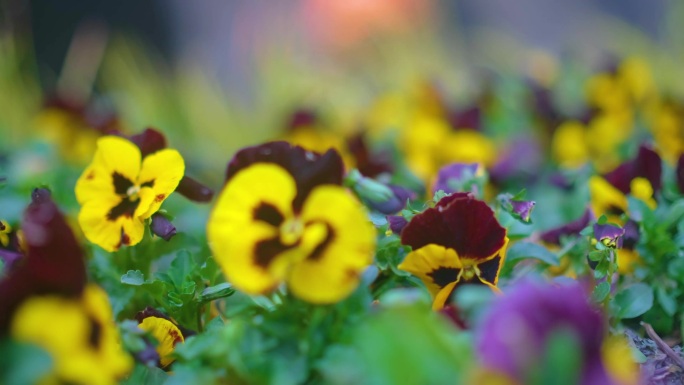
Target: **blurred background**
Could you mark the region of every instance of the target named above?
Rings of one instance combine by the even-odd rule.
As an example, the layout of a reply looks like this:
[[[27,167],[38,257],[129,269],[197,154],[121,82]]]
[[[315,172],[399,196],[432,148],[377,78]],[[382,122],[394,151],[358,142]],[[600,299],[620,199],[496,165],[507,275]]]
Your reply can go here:
[[[463,106],[480,97],[489,83],[514,77],[558,84],[560,107],[572,111],[583,88],[582,83],[592,72],[608,68],[619,58],[636,54],[658,68],[655,81],[681,95],[683,77],[677,76],[684,54],[684,4],[674,0],[573,1],[551,0],[465,0],[452,2],[431,0],[368,0],[194,1],[96,1],[2,0],[0,10],[0,103],[12,106],[0,122],[5,145],[22,143],[31,130],[23,128],[51,96],[57,94],[115,111],[120,123],[133,133],[151,125],[166,132],[172,144],[191,156],[191,167],[215,173],[224,167],[217,154],[226,160],[236,148],[278,137],[297,109],[312,108],[325,118],[326,124],[347,132],[368,123],[369,112],[385,94],[414,92],[417,84],[431,83],[450,104]]]

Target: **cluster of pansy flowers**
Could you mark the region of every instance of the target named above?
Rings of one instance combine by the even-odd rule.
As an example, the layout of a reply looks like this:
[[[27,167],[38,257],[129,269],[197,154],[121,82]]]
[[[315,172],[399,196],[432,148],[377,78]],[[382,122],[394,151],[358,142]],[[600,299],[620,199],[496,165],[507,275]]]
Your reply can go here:
[[[332,134],[316,152],[311,149],[321,144],[315,113],[297,112],[288,126],[287,138],[305,147],[283,142],[273,142],[240,150],[228,164],[224,186],[214,206],[206,228],[209,245],[227,280],[240,290],[255,296],[285,290],[297,298],[316,304],[333,304],[349,296],[359,285],[363,271],[372,264],[376,245],[376,232],[363,205],[382,214],[395,214],[426,190],[441,197],[432,206],[408,218],[389,215],[389,226],[411,250],[398,267],[418,277],[432,296],[433,310],[451,307],[455,292],[465,285],[483,285],[499,293],[498,280],[509,242],[508,234],[484,199],[491,195],[486,174],[505,175],[516,158],[510,153],[497,154],[493,142],[480,132],[482,111],[487,107],[485,96],[478,105],[460,110],[449,108],[431,86],[422,88],[413,97],[410,109],[399,118],[399,148],[412,172],[432,188],[412,190],[389,182],[394,169],[387,158],[378,160],[368,146],[367,137],[377,137],[386,123],[381,100],[367,120],[368,132],[345,139]],[[611,133],[614,128],[630,126],[634,119],[631,109],[642,105],[650,92],[647,86],[633,83],[634,64],[626,64],[624,69],[601,75],[589,85],[590,124],[564,123],[553,133],[553,154],[562,167],[576,168],[591,159],[601,174],[589,178],[590,209],[578,220],[539,235],[544,242],[559,245],[564,234],[576,234],[602,215],[622,227],[593,225],[596,240],[616,250],[622,272],[628,272],[637,258],[633,247],[639,231],[628,212],[628,194],[654,209],[662,184],[662,155],[668,162],[677,157],[664,150],[664,140],[654,132],[656,147],[641,145],[635,158],[620,165],[614,150],[627,139],[623,138],[598,152],[583,147],[588,139]],[[166,198],[176,190],[202,201],[210,201],[213,193],[185,175],[185,162],[177,151],[166,147],[164,136],[150,128],[137,136],[97,134],[95,157],[76,183],[76,196],[81,208],[78,220],[86,238],[109,252],[140,243],[148,224],[154,233],[168,239],[176,231],[159,211]],[[78,287],[64,289],[48,275],[33,245],[31,208],[22,224],[28,233],[24,242],[6,222],[0,222],[0,253],[7,262],[2,296],[29,290],[22,297],[12,297],[4,331],[19,340],[36,342],[57,358],[55,376],[66,381],[85,383],[61,357],[68,353],[48,336],[32,336],[36,320],[48,310],[63,305],[91,326],[73,331],[75,336],[89,335],[91,345],[83,347],[84,360],[107,353],[115,364],[100,373],[102,383],[121,377],[130,369],[130,358],[109,345],[116,332],[101,332],[112,325],[111,312],[104,304],[101,289],[86,285],[81,250],[74,255],[81,262],[65,261],[64,266],[79,265],[68,274],[81,274],[70,282]],[[570,313],[549,322],[554,327],[567,323],[580,334],[586,371],[580,374],[586,383],[610,383],[602,360],[600,343],[606,331],[601,328],[589,331],[584,322],[602,323],[601,317],[587,302],[583,289],[555,287],[548,292],[574,298],[572,304],[582,316],[575,320]],[[173,361],[173,347],[193,333],[152,307],[137,314],[138,325],[157,340],[154,348],[135,358],[167,368]],[[522,383],[530,362],[518,363],[505,339],[487,339],[480,335],[478,345],[487,366]],[[556,315],[557,308],[536,284],[501,297],[498,304],[520,302],[513,308],[503,304],[498,311],[525,319],[538,308]],[[506,209],[528,223],[534,202],[507,198],[502,201]],[[538,346],[548,337],[545,325],[529,327]],[[38,192],[31,207],[56,207],[42,192]],[[677,158],[678,187],[684,193],[684,157]],[[501,329],[500,318],[493,317],[478,332]],[[16,276],[32,276],[37,285],[20,283]],[[606,90],[617,90],[625,96],[611,101]],[[110,338],[101,344],[91,338]],[[545,115],[552,122],[553,112]]]

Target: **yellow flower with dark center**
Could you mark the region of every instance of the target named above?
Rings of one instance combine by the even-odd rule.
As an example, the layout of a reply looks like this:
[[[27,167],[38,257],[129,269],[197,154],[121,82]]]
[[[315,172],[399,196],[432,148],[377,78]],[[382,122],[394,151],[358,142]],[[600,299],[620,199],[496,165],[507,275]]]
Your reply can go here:
[[[483,202],[475,199],[468,193],[455,193],[440,200],[437,205],[415,216],[401,232],[401,243],[411,246],[413,250],[398,267],[409,272],[421,279],[433,298],[433,309],[438,310],[444,307],[456,288],[464,284],[483,284],[498,292],[497,284],[499,272],[504,261],[508,240],[505,229],[499,225],[492,210]]]
[[[215,257],[229,281],[239,289],[250,294],[266,294],[284,281],[295,296],[312,303],[335,303],[348,295],[358,286],[360,273],[371,263],[375,242],[375,231],[360,203],[343,187],[333,184],[306,184],[287,169],[272,163],[254,163],[238,171],[229,181],[220,195],[208,222],[207,235]],[[263,151],[264,157],[276,153],[284,157],[293,155],[302,148],[287,149],[281,153],[278,149],[282,142],[242,151]],[[321,169],[314,161],[306,163],[320,155],[302,153],[300,168]]]
[[[171,364],[175,360],[172,356],[176,344],[184,342],[184,337],[180,329],[171,321],[161,317],[149,316],[144,318],[138,326],[141,329],[150,333],[158,342],[156,349],[160,359],[160,365],[162,368]]]
[[[12,229],[10,225],[5,221],[4,220],[0,220],[0,246],[5,247],[9,245],[10,241],[9,234],[11,233]]]
[[[163,201],[174,191],[184,174],[184,160],[177,151],[172,149],[163,149],[143,157],[139,148],[129,140],[114,136],[107,136],[98,140],[97,147],[93,162],[88,166],[77,182],[76,187],[76,197],[82,207],[78,219],[85,236],[90,241],[111,252],[116,250],[122,245],[134,245],[140,242],[144,233],[145,220],[151,217],[160,207]]]
[[[94,385],[116,384],[118,380],[129,372],[133,363],[131,357],[125,354],[118,341],[119,337],[113,318],[106,293],[96,285],[90,285],[84,290],[82,298],[68,298],[54,295],[33,297],[27,300],[16,310],[10,329],[11,336],[16,340],[35,344],[46,350],[51,356],[54,362],[54,369],[47,381],[60,381],[66,383]]]

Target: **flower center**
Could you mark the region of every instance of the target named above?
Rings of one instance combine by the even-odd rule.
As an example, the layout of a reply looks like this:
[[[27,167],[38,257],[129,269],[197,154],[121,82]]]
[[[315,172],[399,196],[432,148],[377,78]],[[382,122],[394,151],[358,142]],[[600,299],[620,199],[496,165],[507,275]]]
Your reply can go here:
[[[462,279],[466,281],[469,281],[473,279],[477,274],[477,273],[474,266],[468,266],[470,267],[465,267],[463,268]]]
[[[129,200],[134,201],[139,199],[138,195],[140,191],[140,187],[136,185],[132,185],[127,189],[126,194],[128,196]]]
[[[279,229],[280,231],[280,238],[282,243],[287,246],[292,245],[298,241],[301,237],[304,230],[304,226],[302,222],[297,218],[287,218],[281,225]]]

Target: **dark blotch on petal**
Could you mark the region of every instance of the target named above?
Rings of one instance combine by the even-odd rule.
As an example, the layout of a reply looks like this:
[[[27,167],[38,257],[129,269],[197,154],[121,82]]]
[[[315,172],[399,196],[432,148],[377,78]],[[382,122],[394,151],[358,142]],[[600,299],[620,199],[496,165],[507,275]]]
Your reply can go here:
[[[186,175],[181,180],[179,184],[176,189],[176,193],[177,192],[184,196],[188,199],[197,202],[208,202],[212,200],[214,194],[213,190],[194,179]]]
[[[273,259],[281,253],[298,245],[298,242],[292,245],[283,245],[280,240],[278,237],[257,242],[254,249],[254,263],[265,269],[269,266]]]
[[[331,244],[335,236],[335,232],[333,228],[327,223],[325,223],[327,232],[325,237],[322,242],[318,244],[307,258],[309,260],[317,261],[322,257],[324,253],[326,248]]]
[[[128,194],[128,189],[133,186],[133,182],[121,174],[117,172],[112,172],[112,181],[116,194],[124,196]]]
[[[150,226],[152,232],[166,241],[168,241],[174,236],[175,236],[177,231],[175,227],[168,218],[161,214],[156,213],[152,216],[152,220]]]
[[[146,128],[142,133],[130,136],[129,140],[138,146],[141,152],[143,158],[149,155],[162,149],[167,148],[166,139],[162,133],[152,128]]]
[[[108,212],[107,217],[108,220],[113,221],[117,220],[120,216],[132,217],[139,204],[139,199],[132,201],[127,198],[123,198],[121,202],[115,206]]]
[[[94,319],[90,318],[89,320],[90,328],[90,332],[89,336],[88,341],[91,347],[95,349],[98,349],[100,345],[102,329],[101,325]]]
[[[274,163],[286,169],[293,177],[297,186],[297,194],[293,203],[293,208],[296,213],[300,211],[303,203],[313,188],[323,184],[331,184],[340,185],[343,179],[344,165],[341,156],[333,148],[322,154],[306,150],[299,146],[295,146],[283,141],[278,141],[245,148],[237,152],[228,165],[226,173],[226,183],[230,180],[237,172],[256,163]]]
[[[284,217],[274,205],[264,202],[262,202],[259,206],[254,209],[253,214],[254,219],[268,223],[275,227],[279,227],[282,223],[284,221]]]
[[[458,275],[462,269],[447,267],[441,267],[427,274],[432,280],[435,284],[442,288],[453,282],[454,282],[458,279]]]
[[[478,265],[480,272],[480,279],[489,283],[496,286],[497,279],[500,269],[502,260],[501,255],[497,255],[496,257],[488,261],[482,263]]]
[[[440,201],[435,208],[428,209],[424,212],[415,216],[402,232],[402,243],[410,246],[415,250],[429,244],[435,244],[454,249],[461,258],[480,259],[489,257],[502,248],[505,241],[506,231],[497,221],[492,210],[484,202],[477,200],[466,194],[466,196],[447,196]],[[448,202],[445,207],[441,202],[445,200]]]

